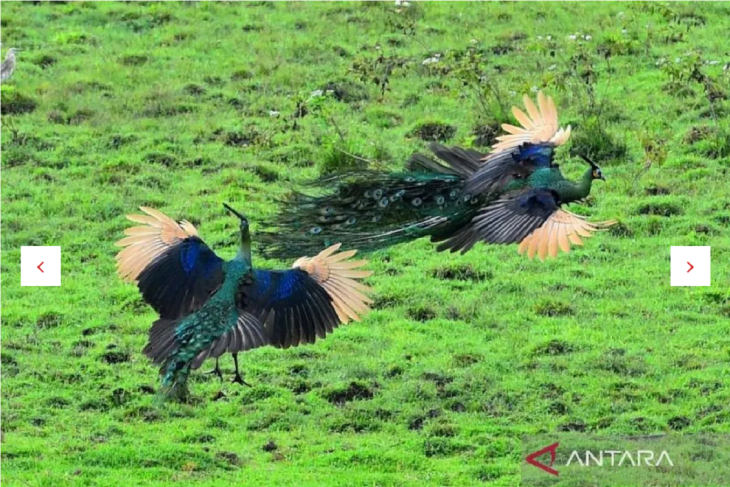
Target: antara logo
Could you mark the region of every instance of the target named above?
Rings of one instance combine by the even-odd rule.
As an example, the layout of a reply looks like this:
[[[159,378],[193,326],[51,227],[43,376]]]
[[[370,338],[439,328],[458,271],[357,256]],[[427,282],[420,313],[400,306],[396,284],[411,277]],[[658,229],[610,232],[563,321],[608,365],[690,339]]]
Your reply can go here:
[[[588,450],[581,452],[573,449],[565,465],[566,467],[576,463],[582,467],[595,466],[601,467],[605,466],[618,467],[630,465],[636,467],[658,467],[662,465],[671,467],[675,466],[666,450],[661,451],[658,456],[651,450],[639,450],[633,451],[625,450],[602,450],[595,452]],[[526,458],[526,462],[552,475],[558,476],[559,472],[553,468],[556,458],[556,453],[559,443],[554,443],[542,449],[529,454]],[[550,454],[550,465],[542,464],[537,458],[549,452]]]
[[[534,452],[526,457],[526,461],[531,464],[539,468],[552,475],[558,476],[559,475],[558,471],[552,468],[556,458],[556,450],[560,443],[555,443],[535,452]],[[551,458],[549,466],[541,463],[535,459],[538,457],[550,451]]]

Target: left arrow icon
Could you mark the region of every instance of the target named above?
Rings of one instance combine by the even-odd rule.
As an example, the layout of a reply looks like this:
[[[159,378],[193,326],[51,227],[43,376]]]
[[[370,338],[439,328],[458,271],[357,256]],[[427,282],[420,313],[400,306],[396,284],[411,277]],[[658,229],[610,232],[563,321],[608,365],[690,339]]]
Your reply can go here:
[[[45,262],[41,262],[37,267],[43,274],[44,272],[41,268],[41,267],[44,263]]]

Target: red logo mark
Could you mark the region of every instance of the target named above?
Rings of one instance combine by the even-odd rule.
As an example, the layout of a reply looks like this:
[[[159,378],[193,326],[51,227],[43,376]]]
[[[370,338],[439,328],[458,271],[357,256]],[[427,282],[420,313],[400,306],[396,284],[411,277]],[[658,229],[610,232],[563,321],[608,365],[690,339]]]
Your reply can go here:
[[[688,273],[695,267],[689,262],[687,262],[687,263],[690,267],[688,271],[686,272]]]
[[[45,262],[41,262],[37,267],[43,274],[44,272],[41,268],[41,267],[44,263]]]
[[[559,474],[557,470],[551,468],[556,458],[556,450],[560,443],[555,443],[535,452],[534,452],[526,457],[526,461],[530,464],[539,468],[552,475],[558,476]],[[541,463],[535,459],[550,451],[551,458],[549,466]]]

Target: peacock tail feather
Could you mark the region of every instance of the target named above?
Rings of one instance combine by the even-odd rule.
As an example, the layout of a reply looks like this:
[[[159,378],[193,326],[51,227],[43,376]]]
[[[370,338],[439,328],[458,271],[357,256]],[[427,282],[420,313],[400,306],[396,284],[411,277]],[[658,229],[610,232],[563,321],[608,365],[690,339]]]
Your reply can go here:
[[[488,199],[481,195],[470,195],[465,190],[465,180],[478,166],[482,154],[457,148],[450,148],[434,145],[431,150],[442,160],[438,162],[419,154],[412,156],[407,172],[389,173],[374,171],[362,171],[337,174],[321,178],[310,185],[314,195],[295,191],[280,203],[280,211],[275,220],[267,222],[270,228],[257,236],[265,256],[276,258],[289,258],[295,255],[315,253],[325,247],[338,242],[347,247],[356,247],[363,251],[371,251],[428,236],[448,236],[454,225],[469,221],[478,209]]]

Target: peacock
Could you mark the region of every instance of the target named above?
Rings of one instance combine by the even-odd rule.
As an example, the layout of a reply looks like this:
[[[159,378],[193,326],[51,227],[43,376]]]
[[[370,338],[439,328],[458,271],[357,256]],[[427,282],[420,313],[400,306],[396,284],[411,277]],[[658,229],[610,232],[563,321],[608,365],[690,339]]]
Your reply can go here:
[[[554,161],[555,149],[569,139],[572,127],[560,128],[554,100],[538,91],[536,105],[527,95],[523,99],[527,113],[516,107],[511,110],[521,127],[508,124],[501,125],[507,134],[499,137],[488,155],[473,150],[432,144],[430,148],[438,160],[419,154],[412,155],[405,172],[392,173],[368,170],[326,176],[312,183],[315,193],[294,192],[282,201],[279,213],[268,221],[269,229],[261,234],[262,252],[269,257],[285,258],[301,252],[310,253],[336,241],[369,251],[428,236],[439,244],[436,250],[466,253],[479,241],[496,244],[519,243],[518,252],[532,258],[536,255],[542,260],[570,250],[572,244],[579,245],[595,231],[613,225],[614,221],[591,223],[584,218],[567,210],[564,206],[588,197],[594,180],[605,180],[601,168],[587,156],[581,157],[589,166],[578,182],[567,181]],[[286,242],[279,238],[280,234],[287,234]]]
[[[370,271],[360,269],[367,261],[351,261],[357,250],[339,251],[341,244],[334,244],[312,258],[298,258],[290,270],[273,271],[256,269],[252,266],[249,222],[245,216],[224,203],[225,208],[238,218],[240,223],[240,249],[235,257],[227,262],[220,258],[201,240],[195,227],[188,221],[176,222],[158,210],[141,206],[144,215],[128,215],[127,219],[144,225],[125,229],[125,238],[116,243],[123,248],[116,256],[119,276],[125,280],[136,282],[144,300],[158,312],[160,317],[152,326],[144,353],[160,368],[163,396],[184,399],[187,395],[187,380],[191,370],[198,369],[207,358],[215,358],[218,372],[218,357],[229,351],[233,355],[235,366],[234,382],[245,383],[238,369],[238,353],[266,345],[285,348],[311,343],[330,334],[341,323],[360,320],[368,310],[370,288],[357,281],[370,275]]]

